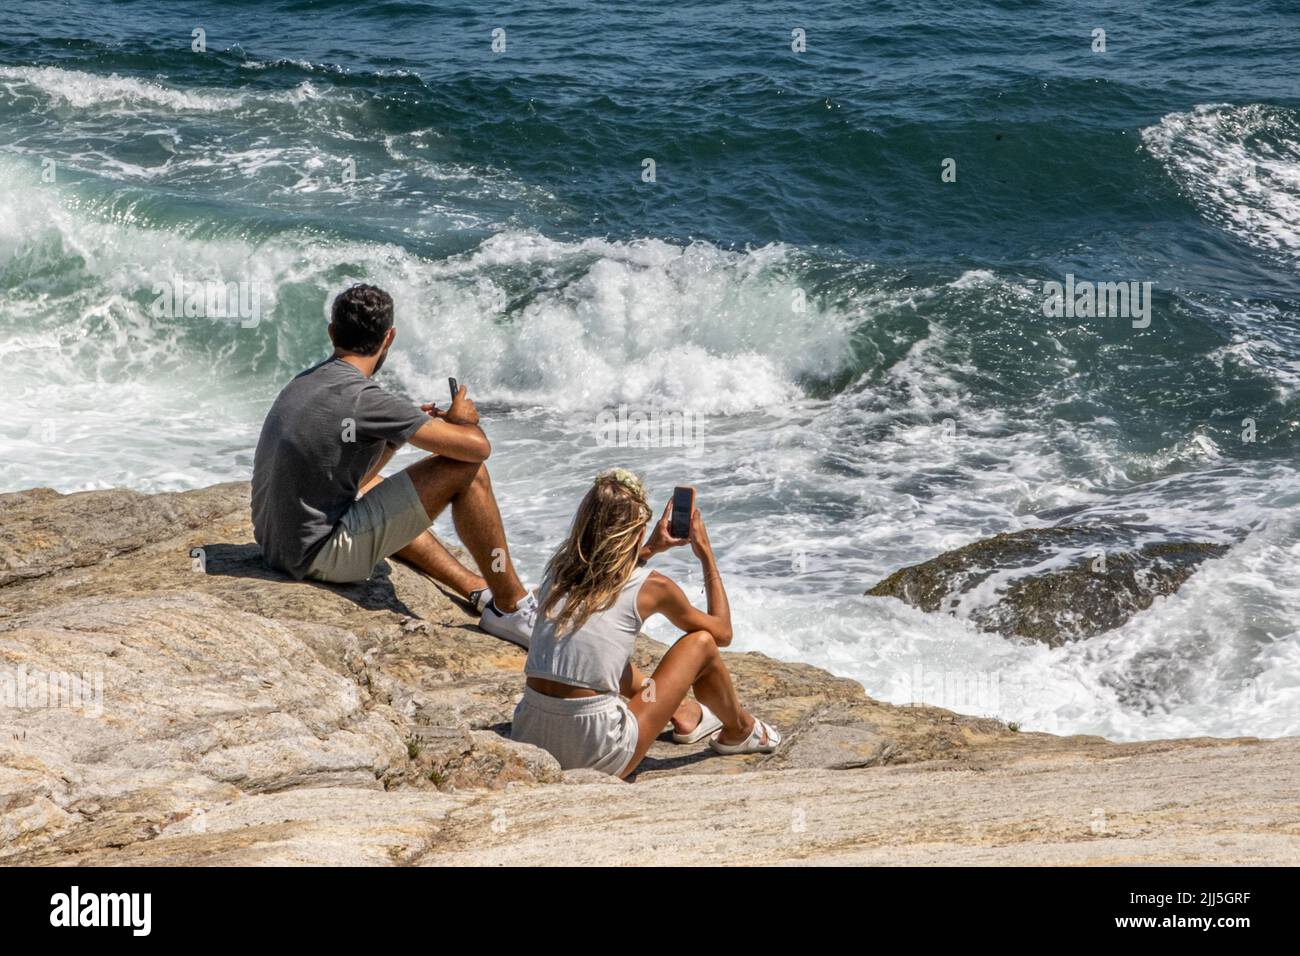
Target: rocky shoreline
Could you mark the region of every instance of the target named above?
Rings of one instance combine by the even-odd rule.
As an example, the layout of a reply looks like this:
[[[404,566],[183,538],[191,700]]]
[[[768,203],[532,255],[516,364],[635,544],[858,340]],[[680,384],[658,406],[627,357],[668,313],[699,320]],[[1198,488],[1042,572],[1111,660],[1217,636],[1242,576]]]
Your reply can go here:
[[[856,682],[752,652],[726,654],[743,699],[786,732],[787,743],[772,756],[716,757],[704,747],[657,742],[632,784],[589,772],[562,772],[546,752],[508,740],[508,723],[522,686],[523,651],[478,632],[469,613],[422,576],[394,561],[363,586],[337,587],[288,580],[263,570],[248,522],[247,484],[229,483],[191,492],[150,495],[118,490],[64,495],[42,488],[0,496],[0,675],[0,807],[0,864],[177,864],[918,863],[1300,863],[1300,740],[1204,739],[1118,744],[1100,738],[1019,732],[996,719],[961,716],[935,707],[899,707],[871,700]],[[38,692],[50,682],[81,691],[80,706],[51,706]],[[664,649],[643,637],[638,658],[649,666]]]

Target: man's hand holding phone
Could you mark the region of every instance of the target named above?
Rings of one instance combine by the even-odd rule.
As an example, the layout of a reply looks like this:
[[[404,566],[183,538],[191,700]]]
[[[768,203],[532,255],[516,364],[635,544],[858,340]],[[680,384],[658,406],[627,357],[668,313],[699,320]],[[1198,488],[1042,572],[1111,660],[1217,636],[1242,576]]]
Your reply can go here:
[[[433,417],[441,418],[452,424],[467,425],[479,425],[479,415],[473,402],[467,396],[467,387],[463,385],[457,386],[456,379],[450,378],[449,382],[452,397],[450,406],[445,412],[439,411],[435,403],[428,403],[421,405],[421,409]]]
[[[467,386],[461,385],[459,389],[454,395],[450,407],[442,417],[453,424],[478,425],[479,417],[475,404],[467,397]]]
[[[422,404],[421,408],[432,420],[422,425],[408,440],[419,449],[457,461],[481,463],[487,460],[492,452],[491,445],[479,424],[479,415],[474,404],[467,396],[465,387],[455,386],[455,379],[450,379],[452,400],[446,411],[440,411],[434,403]]]

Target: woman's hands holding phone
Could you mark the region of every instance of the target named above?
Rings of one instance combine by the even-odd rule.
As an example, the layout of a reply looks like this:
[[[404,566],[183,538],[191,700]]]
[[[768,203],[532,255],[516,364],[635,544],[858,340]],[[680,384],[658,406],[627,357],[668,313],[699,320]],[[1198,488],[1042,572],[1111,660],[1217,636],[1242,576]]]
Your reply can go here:
[[[699,509],[695,509],[692,515],[689,540],[695,555],[702,562],[707,563],[713,560],[713,553],[702,516]]]
[[[713,559],[711,544],[699,509],[695,509],[692,515],[690,533],[687,538],[673,538],[670,529],[672,503],[671,498],[643,547],[649,552],[645,557],[666,551],[672,548],[690,544],[696,557],[702,561],[708,561]]]
[[[642,549],[639,559],[643,562],[656,553],[689,543],[701,563],[707,600],[707,613],[693,607],[679,586],[669,578],[651,576],[642,592],[650,591],[659,595],[652,610],[665,614],[673,624],[686,631],[707,630],[720,648],[728,646],[733,638],[729,604],[701,513],[697,508],[692,511],[689,534],[686,539],[673,538],[670,531],[672,504],[671,499]]]
[[[677,539],[671,535],[670,526],[672,503],[670,499],[660,519],[655,525],[644,546],[650,552],[645,557],[666,551],[673,547],[678,547],[688,543],[688,539]]]

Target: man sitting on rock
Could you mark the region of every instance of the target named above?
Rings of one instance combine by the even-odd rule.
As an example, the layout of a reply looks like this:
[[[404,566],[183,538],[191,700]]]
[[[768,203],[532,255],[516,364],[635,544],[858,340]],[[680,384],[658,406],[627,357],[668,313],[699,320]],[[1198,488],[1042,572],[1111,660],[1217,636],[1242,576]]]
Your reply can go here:
[[[383,365],[395,336],[393,301],[386,292],[364,283],[345,290],[333,300],[328,331],[335,348],[331,357],[296,376],[278,395],[263,425],[255,456],[252,484],[252,513],[255,535],[268,565],[296,577],[339,583],[366,580],[379,562],[392,554],[470,599],[482,614],[480,626],[489,633],[527,647],[535,616],[536,599],[524,589],[509,557],[503,526],[485,463],[492,450],[463,385],[444,413],[429,405],[418,407],[386,391],[372,379]],[[428,530],[433,519],[449,504],[457,532],[482,573],[478,576],[459,562]],[[386,479],[379,475],[398,447],[407,442],[433,454]]]

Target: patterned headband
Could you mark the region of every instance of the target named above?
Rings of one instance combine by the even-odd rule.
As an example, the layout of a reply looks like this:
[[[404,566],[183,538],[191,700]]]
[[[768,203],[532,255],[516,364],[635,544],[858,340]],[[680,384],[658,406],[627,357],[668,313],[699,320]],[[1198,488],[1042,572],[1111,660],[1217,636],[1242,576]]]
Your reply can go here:
[[[643,505],[647,503],[645,488],[640,478],[632,472],[619,466],[600,472],[595,478],[596,483],[611,481],[618,483],[632,492]]]

